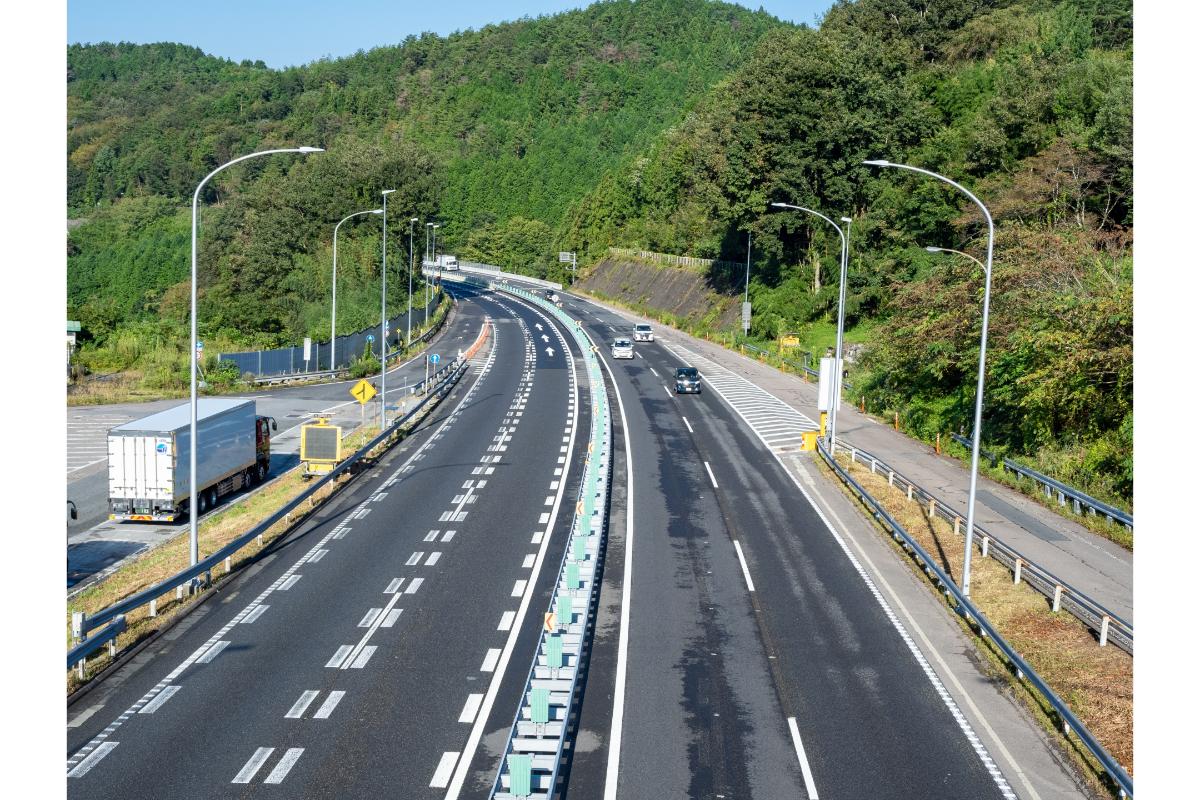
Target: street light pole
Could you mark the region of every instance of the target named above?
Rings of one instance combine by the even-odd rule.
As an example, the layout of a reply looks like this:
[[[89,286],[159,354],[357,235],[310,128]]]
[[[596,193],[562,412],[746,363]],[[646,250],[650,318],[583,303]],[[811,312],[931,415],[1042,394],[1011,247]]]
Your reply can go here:
[[[435,223],[431,225],[432,233],[432,241],[431,245],[433,262],[437,266],[436,243],[436,231],[440,226],[440,224]],[[425,318],[428,325],[428,308],[434,296],[432,287],[430,287],[430,293],[426,305]],[[439,264],[438,269],[438,282],[439,288],[441,281],[441,269]]]
[[[748,284],[750,271],[751,253],[751,232],[747,231],[747,254],[745,280],[744,299],[744,305],[748,300]],[[744,334],[748,331],[744,330]]]
[[[191,250],[190,324],[190,407],[189,474],[190,488],[188,514],[189,520],[189,550],[190,566],[198,563],[198,520],[197,459],[198,440],[197,427],[198,410],[197,377],[198,358],[196,353],[198,334],[197,312],[198,252],[198,222],[200,194],[206,183],[218,173],[232,165],[252,158],[281,153],[295,153],[304,154],[323,152],[322,148],[304,146],[295,148],[274,149],[252,153],[234,159],[216,168],[201,180],[194,191],[192,205]]]
[[[386,426],[386,384],[387,318],[386,296],[387,258],[387,196],[395,191],[394,189],[382,190],[383,201],[382,212],[383,210],[381,290],[381,373],[380,396],[381,400],[380,415],[380,428],[382,432]]]
[[[410,267],[408,275],[408,295],[407,312],[406,347],[411,346],[412,339],[411,334],[412,296],[413,270],[413,240],[414,232],[413,225],[419,220],[416,218],[410,218]]]
[[[830,430],[829,443],[831,455],[836,455],[837,414],[840,400],[842,377],[844,314],[848,265],[849,228],[851,221],[850,217],[841,217],[844,227],[837,225],[833,220],[817,211],[804,207],[778,202],[770,204],[774,207],[803,211],[821,218],[837,230],[841,240],[841,256],[838,317],[836,340],[835,369],[832,404],[830,415]]]
[[[332,285],[331,321],[330,370],[336,370],[336,296],[337,274],[337,248],[338,232],[341,225],[348,220],[356,216],[367,214],[380,215],[384,213],[382,209],[374,209],[355,212],[345,217],[335,225],[333,237],[333,262]]]
[[[969,596],[971,551],[973,539],[975,504],[978,479],[978,467],[981,442],[981,424],[985,375],[986,352],[994,239],[994,224],[989,210],[974,194],[958,183],[940,174],[920,168],[881,160],[869,160],[862,163],[873,166],[890,167],[920,173],[942,181],[959,190],[974,202],[982,212],[988,225],[988,237],[986,264],[981,264],[984,270],[985,282],[977,378],[972,441],[972,452],[967,511],[964,563],[961,585],[963,596]]]
[[[428,222],[426,226],[425,256],[423,260],[423,265],[430,263],[430,236],[434,223]],[[428,324],[428,308],[430,301],[430,284],[428,280],[424,275],[424,268],[423,271],[423,277],[425,284],[425,323]]]

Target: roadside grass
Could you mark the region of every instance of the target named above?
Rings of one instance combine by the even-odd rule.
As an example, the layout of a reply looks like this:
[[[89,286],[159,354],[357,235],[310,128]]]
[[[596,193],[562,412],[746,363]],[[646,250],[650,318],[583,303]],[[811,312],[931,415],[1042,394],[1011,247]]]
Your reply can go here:
[[[1133,751],[1133,658],[1113,645],[1101,648],[1091,630],[1066,612],[1052,613],[1048,600],[1026,584],[1014,584],[1011,572],[997,561],[974,554],[972,561],[972,600],[997,629],[1072,710],[1119,763],[1132,775]],[[960,579],[965,542],[951,524],[939,518],[930,519],[920,503],[908,500],[905,492],[888,484],[885,476],[871,473],[869,468],[839,456],[839,462],[886,509],[956,582]],[[1001,653],[989,640],[972,634],[972,640],[991,665],[993,674],[1006,680],[1015,696],[1019,697],[1046,731],[1069,753],[1093,786],[1109,795],[1116,792],[1102,768],[1076,737],[1064,739],[1054,710],[1028,684],[1018,679]],[[821,462],[829,477],[851,498],[857,500],[832,471]],[[916,569],[916,563],[889,537],[896,550]],[[945,600],[932,582],[927,582],[929,590]],[[955,617],[966,630],[968,624],[956,613]]]

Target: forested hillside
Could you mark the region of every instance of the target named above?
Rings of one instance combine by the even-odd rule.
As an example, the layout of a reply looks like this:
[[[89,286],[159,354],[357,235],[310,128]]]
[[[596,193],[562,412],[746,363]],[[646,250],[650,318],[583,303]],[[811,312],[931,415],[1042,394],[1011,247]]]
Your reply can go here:
[[[229,157],[260,147],[312,143],[329,151],[309,158],[271,157],[221,176],[204,198],[201,330],[224,341],[271,343],[322,333],[327,319],[332,225],[345,213],[378,205],[379,189],[396,187],[389,263],[407,264],[407,217],[437,218],[449,251],[531,274],[562,278],[555,251],[576,248],[593,263],[612,245],[745,263],[747,232],[752,234],[753,339],[767,343],[783,331],[799,332],[810,346],[824,346],[836,311],[838,236],[813,218],[768,209],[779,200],[853,218],[847,319],[850,338],[865,345],[853,379],[874,408],[897,409],[909,430],[929,435],[970,426],[982,277],[969,261],[923,249],[935,245],[984,255],[983,218],[959,193],[931,179],[860,165],[877,157],[937,170],[968,185],[989,205],[997,224],[985,440],[1104,496],[1129,499],[1132,485],[1132,13],[1130,0],[862,0],[836,3],[818,28],[796,27],[736,6],[702,0],[611,0],[578,11],[442,37],[426,35],[347,58],[281,71],[216,59],[183,45],[77,45],[68,49],[68,174],[70,215],[88,219],[69,235],[69,309],[102,348],[117,339],[175,341],[186,316],[187,202],[198,178]],[[339,247],[339,327],[356,328],[377,317],[379,226],[363,222],[345,225]],[[743,274],[716,268],[707,278],[716,291],[737,294]]]
[[[978,348],[982,274],[963,258],[925,252],[928,245],[969,251],[982,260],[987,238],[982,216],[963,195],[931,179],[861,166],[863,159],[886,159],[940,171],[970,186],[988,205],[997,223],[985,438],[995,446],[1030,457],[1060,476],[1076,478],[1106,496],[1130,497],[1132,484],[1132,26],[1129,0],[1027,0],[1023,2],[863,0],[835,5],[818,29],[775,30],[762,39],[752,58],[639,158],[609,176],[572,210],[569,238],[597,258],[611,244],[745,263],[747,232],[752,232],[753,336],[767,342],[784,331],[808,332],[810,344],[824,344],[837,307],[838,233],[811,216],[768,209],[777,200],[817,209],[831,217],[853,216],[847,323],[868,354],[854,375],[874,407],[900,410],[908,428],[927,435],[969,428]],[[711,282],[732,292],[741,287],[741,268],[728,275],[714,269]]]
[[[528,253],[538,252],[536,268],[546,270],[567,201],[592,189],[602,175],[643,149],[690,104],[747,57],[758,38],[781,22],[737,6],[697,0],[611,0],[580,11],[496,25],[443,37],[427,34],[346,58],[280,71],[247,62],[238,65],[178,44],[71,46],[68,50],[68,203],[72,215],[90,220],[70,234],[69,303],[88,331],[101,336],[118,324],[176,314],[179,290],[171,288],[188,274],[187,202],[203,174],[234,156],[265,147],[304,144],[326,147],[327,153],[304,161],[286,156],[257,161],[220,177],[206,195],[202,326],[249,338],[273,333],[289,340],[312,332],[327,303],[332,225],[346,213],[377,205],[381,188],[398,188],[391,200],[398,221],[416,216],[441,220],[439,235],[454,252],[528,268]],[[345,326],[360,327],[370,306],[356,299],[378,292],[377,266],[346,275]],[[349,225],[342,230],[350,270],[379,251],[378,225],[363,226],[361,236]],[[407,263],[407,225],[398,225],[393,239],[395,264]]]

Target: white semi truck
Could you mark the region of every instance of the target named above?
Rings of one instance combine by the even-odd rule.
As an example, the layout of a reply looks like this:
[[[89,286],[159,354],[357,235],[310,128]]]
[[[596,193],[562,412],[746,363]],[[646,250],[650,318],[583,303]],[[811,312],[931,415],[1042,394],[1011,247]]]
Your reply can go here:
[[[108,456],[110,520],[172,522],[187,515],[190,496],[190,409],[187,403],[113,428],[108,433]],[[265,480],[270,470],[270,431],[278,426],[271,417],[257,416],[255,401],[242,399],[206,398],[198,400],[197,430],[200,446],[197,451],[197,488],[199,513],[204,514],[224,495]]]

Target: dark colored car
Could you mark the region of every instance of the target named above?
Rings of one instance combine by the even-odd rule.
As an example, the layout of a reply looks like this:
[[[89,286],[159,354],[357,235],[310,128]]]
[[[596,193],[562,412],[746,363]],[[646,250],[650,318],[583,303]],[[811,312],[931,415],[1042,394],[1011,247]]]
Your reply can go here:
[[[701,393],[701,376],[696,368],[688,366],[684,366],[676,368],[675,375],[675,391],[677,394],[684,393]]]

